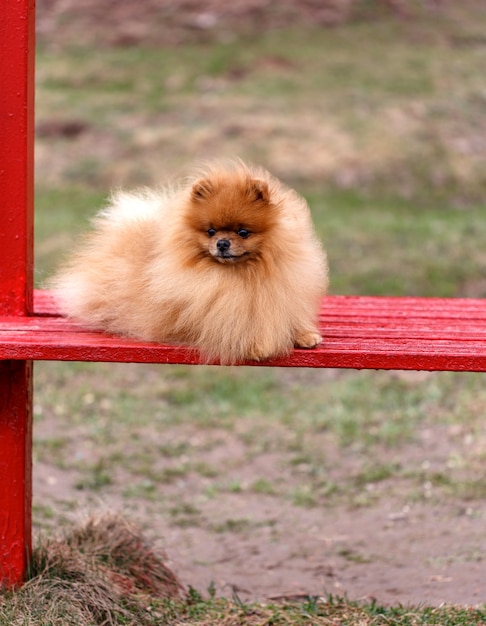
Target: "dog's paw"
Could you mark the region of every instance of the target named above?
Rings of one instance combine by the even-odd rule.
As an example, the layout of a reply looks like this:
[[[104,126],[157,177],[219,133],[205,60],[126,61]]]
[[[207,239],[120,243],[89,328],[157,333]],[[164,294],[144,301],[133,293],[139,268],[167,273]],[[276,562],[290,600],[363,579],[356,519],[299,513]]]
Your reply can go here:
[[[318,332],[314,331],[308,331],[300,333],[296,336],[295,341],[295,347],[302,348],[310,349],[314,348],[319,345],[322,341],[322,337]]]
[[[245,355],[245,356],[244,360],[257,361],[255,362],[262,361],[268,359],[271,355],[265,353],[265,352],[257,350],[258,349],[254,349],[250,351],[248,351]]]

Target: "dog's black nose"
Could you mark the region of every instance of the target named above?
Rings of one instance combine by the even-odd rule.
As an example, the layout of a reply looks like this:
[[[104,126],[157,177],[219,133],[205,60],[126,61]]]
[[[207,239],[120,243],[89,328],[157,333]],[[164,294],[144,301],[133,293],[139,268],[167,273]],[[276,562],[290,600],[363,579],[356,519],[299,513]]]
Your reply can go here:
[[[218,251],[223,252],[227,251],[230,247],[231,246],[231,242],[229,240],[225,239],[221,239],[217,241],[217,247]]]

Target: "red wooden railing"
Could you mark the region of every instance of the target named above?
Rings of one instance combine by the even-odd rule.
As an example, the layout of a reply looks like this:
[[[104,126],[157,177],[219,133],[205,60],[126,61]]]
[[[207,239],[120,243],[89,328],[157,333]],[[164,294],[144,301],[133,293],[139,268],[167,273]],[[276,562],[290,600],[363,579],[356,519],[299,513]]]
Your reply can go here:
[[[33,148],[34,126],[34,0],[3,1],[0,22],[0,269],[0,315],[23,317],[32,313],[33,247]],[[32,421],[32,362],[28,360],[1,360],[0,365],[0,577],[9,585],[22,581],[31,549]]]

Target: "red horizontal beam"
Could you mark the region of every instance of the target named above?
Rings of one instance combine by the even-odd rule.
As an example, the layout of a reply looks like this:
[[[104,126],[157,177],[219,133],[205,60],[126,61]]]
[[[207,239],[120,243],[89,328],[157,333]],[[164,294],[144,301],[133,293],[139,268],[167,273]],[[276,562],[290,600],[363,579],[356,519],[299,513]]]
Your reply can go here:
[[[321,346],[313,350],[296,349],[289,356],[260,362],[248,362],[244,365],[328,368],[439,370],[460,371],[486,371],[486,301],[472,299],[405,298],[329,296],[322,301],[320,324],[324,340]],[[197,352],[187,347],[147,343],[125,338],[89,331],[59,316],[50,293],[37,291],[35,295],[35,317],[0,317],[0,359],[173,363],[200,364]]]

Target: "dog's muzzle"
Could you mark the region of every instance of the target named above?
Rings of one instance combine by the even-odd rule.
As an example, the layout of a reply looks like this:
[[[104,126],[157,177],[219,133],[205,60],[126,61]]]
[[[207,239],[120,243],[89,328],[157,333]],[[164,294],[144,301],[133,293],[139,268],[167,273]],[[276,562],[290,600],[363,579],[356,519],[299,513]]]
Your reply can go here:
[[[231,246],[231,242],[227,239],[222,239],[218,240],[216,245],[217,249],[220,254],[223,254],[228,252]]]

